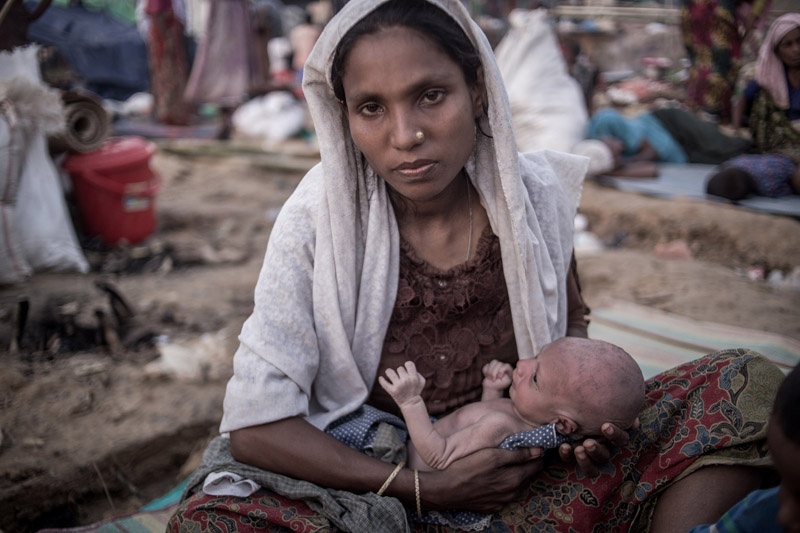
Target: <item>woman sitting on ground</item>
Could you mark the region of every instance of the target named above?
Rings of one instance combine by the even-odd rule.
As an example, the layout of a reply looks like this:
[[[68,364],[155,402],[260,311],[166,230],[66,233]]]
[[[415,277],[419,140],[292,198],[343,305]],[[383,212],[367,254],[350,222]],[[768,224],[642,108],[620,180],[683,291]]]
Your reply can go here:
[[[489,42],[459,0],[352,0],[326,26],[304,68],[304,90],[319,140],[322,163],[310,171],[284,206],[271,233],[251,315],[243,327],[225,399],[221,435],[210,444],[181,505],[169,522],[169,531],[335,530],[385,532],[450,529],[418,522],[432,511],[461,509],[490,514],[493,531],[537,529],[685,531],[694,524],[712,522],[762,480],[758,466],[766,466],[765,432],[769,408],[782,375],[775,365],[749,350],[727,350],[649,379],[639,427],[627,432],[608,422],[601,426],[605,438],[564,444],[546,461],[538,448],[480,450],[436,472],[420,472],[402,466],[403,446],[362,453],[326,433],[331,423],[366,406],[399,415],[397,405],[377,383],[378,376],[410,359],[428,382],[422,393],[428,412],[437,418],[481,398],[482,366],[493,359],[511,364],[534,357],[545,345],[568,334],[587,336],[586,319],[572,259],[573,226],[586,159],[550,152],[519,154],[514,141],[507,98]],[[389,441],[397,433],[379,423],[374,434]]]
[[[742,155],[727,161],[709,178],[706,187],[709,194],[737,201],[752,195],[777,197],[800,194],[800,13],[787,13],[776,19],[771,26],[760,49],[756,69],[756,78],[746,88],[735,109],[734,116],[734,126],[738,127],[746,117],[758,154]]]

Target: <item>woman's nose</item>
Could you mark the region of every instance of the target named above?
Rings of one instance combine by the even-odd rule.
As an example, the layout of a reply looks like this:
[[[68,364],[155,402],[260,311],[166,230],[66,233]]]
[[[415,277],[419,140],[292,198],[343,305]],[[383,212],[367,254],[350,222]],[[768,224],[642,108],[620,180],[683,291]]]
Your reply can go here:
[[[407,117],[398,117],[392,124],[391,139],[392,145],[396,148],[402,150],[409,150],[425,141],[425,134],[422,128],[418,125],[414,121]]]

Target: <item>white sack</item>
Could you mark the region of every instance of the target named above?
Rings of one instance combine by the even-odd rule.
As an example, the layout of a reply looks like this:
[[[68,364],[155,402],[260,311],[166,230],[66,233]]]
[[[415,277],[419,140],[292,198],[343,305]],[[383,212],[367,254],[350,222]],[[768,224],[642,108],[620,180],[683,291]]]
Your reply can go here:
[[[245,103],[236,110],[232,118],[234,127],[236,131],[250,137],[262,138],[271,143],[277,143],[286,140],[299,133],[305,125],[306,119],[304,105],[300,102],[290,93],[283,91],[275,91],[264,96],[255,98]]]
[[[48,151],[46,135],[48,131],[52,131],[52,99],[41,79],[37,58],[38,46],[32,45],[0,53],[0,85],[16,87],[26,83],[35,86],[41,93],[36,106],[30,101],[19,98],[15,106],[21,106],[20,118],[24,116],[32,130],[23,137],[25,141],[14,209],[4,209],[3,215],[8,215],[9,228],[14,227],[17,237],[14,249],[21,250],[29,266],[34,270],[75,270],[86,273],[89,267],[77,240],[67,208],[59,176]],[[41,113],[40,120],[31,120],[33,111],[38,107]],[[33,90],[28,92],[28,96],[37,97]]]
[[[20,242],[20,238],[15,221],[15,216],[17,192],[24,151],[24,145],[22,135],[12,133],[11,120],[7,119],[5,114],[0,114],[3,119],[0,122],[0,284],[9,284],[21,281],[32,274],[32,269],[25,257]]]
[[[547,19],[546,9],[529,10],[515,9],[509,16],[510,30],[495,49],[497,61],[509,95],[514,131],[520,152],[527,152],[543,149],[570,152],[573,146],[583,139],[588,118],[584,97],[579,84],[568,72],[557,38]]]

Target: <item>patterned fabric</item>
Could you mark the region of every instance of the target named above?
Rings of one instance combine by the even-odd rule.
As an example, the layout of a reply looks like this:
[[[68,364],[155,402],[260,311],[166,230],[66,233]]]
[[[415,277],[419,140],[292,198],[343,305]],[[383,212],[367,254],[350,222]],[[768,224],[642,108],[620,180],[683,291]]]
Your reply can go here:
[[[778,367],[755,352],[744,349],[729,349],[712,354],[662,373],[647,381],[647,402],[640,416],[641,428],[632,431],[629,445],[616,451],[598,479],[589,479],[573,467],[553,459],[533,482],[522,499],[492,517],[488,530],[496,532],[531,531],[563,531],[567,525],[573,531],[587,532],[598,531],[647,531],[650,518],[660,492],[677,480],[704,466],[724,464],[768,466],[765,436],[767,422],[776,391],[784,376]],[[217,527],[219,531],[254,531],[253,521],[256,517],[269,522],[268,532],[288,528],[298,531],[334,531],[333,523],[310,512],[308,506],[289,498],[260,491],[248,498],[216,498],[199,493],[185,500],[169,524],[168,531],[204,531]],[[452,531],[447,526],[415,524],[415,531]]]
[[[336,421],[326,428],[326,432],[341,442],[356,450],[363,451],[372,446],[378,431],[378,425],[382,422],[389,424],[395,428],[400,439],[405,442],[408,438],[405,422],[397,416],[381,411],[367,404],[352,413]]]
[[[775,154],[764,154],[762,155],[744,155],[736,157],[722,165],[723,168],[734,167],[744,170],[751,176],[758,195],[773,198],[794,194],[790,181],[795,171],[795,164],[787,157]]]
[[[499,448],[513,450],[525,447],[540,447],[546,449],[552,449],[557,447],[561,444],[570,441],[570,438],[560,433],[556,429],[555,424],[547,424],[528,431],[515,434],[508,437],[500,444]]]
[[[249,533],[259,531],[279,532],[290,531],[301,533],[324,532],[336,531],[331,526],[329,521],[314,511],[304,502],[300,500],[295,501],[263,491],[259,491],[249,498],[218,497],[209,496],[202,493],[191,499],[191,517],[175,514],[168,524],[168,531],[200,532],[211,531],[219,533]]]
[[[785,111],[778,108],[769,92],[763,89],[758,92],[750,112],[750,130],[759,152],[764,153],[778,154],[791,158],[796,165],[800,165],[800,131],[794,128],[786,115]]]
[[[681,27],[684,44],[688,57],[691,62],[690,74],[687,84],[687,102],[693,107],[719,117],[724,123],[731,118],[731,98],[741,65],[742,34],[739,29],[740,24],[744,23],[738,0],[683,0],[681,7]],[[767,10],[770,0],[752,0],[749,4],[750,11],[758,21]]]
[[[147,45],[149,60],[151,88],[154,98],[154,114],[157,122],[169,125],[188,125],[190,121],[191,106],[184,100],[184,93],[189,74],[186,53],[183,24],[176,16],[171,7],[171,2],[165,2],[169,5],[158,10],[154,8],[150,15],[150,33]]]
[[[401,240],[400,271],[397,296],[385,340],[378,376],[385,375],[386,369],[399,367],[409,360],[414,362],[419,373],[426,378],[426,386],[422,394],[431,415],[441,415],[461,405],[479,400],[482,392],[482,367],[493,358],[514,365],[517,359],[509,301],[503,270],[499,240],[487,225],[480,238],[472,260],[442,272],[416,256],[410,245]],[[399,414],[396,404],[376,381],[368,403],[385,411]]]

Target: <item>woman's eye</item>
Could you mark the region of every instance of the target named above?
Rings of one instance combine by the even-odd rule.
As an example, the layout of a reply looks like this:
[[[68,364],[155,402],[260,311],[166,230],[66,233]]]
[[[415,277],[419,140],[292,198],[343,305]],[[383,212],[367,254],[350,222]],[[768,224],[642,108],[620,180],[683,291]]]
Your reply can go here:
[[[381,106],[376,103],[372,102],[368,103],[362,105],[358,108],[360,113],[367,116],[371,116],[379,114],[381,111]]]
[[[429,90],[423,94],[423,103],[428,104],[434,104],[440,102],[444,97],[444,91],[440,90]]]

